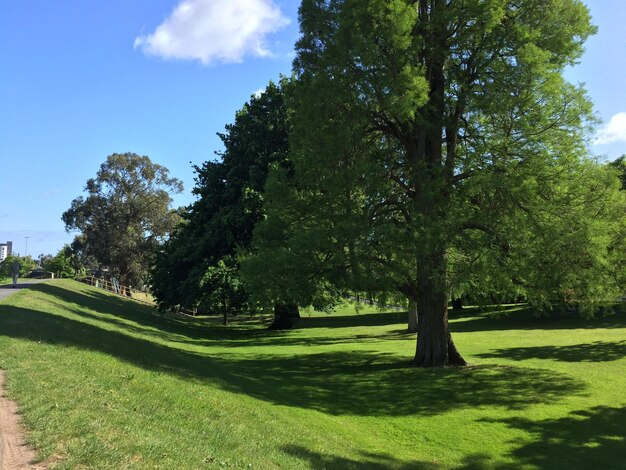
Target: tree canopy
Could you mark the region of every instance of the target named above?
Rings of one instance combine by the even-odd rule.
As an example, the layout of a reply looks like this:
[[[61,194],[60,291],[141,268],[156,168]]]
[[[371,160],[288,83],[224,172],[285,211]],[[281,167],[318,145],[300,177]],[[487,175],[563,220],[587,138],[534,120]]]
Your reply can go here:
[[[86,197],[81,196],[73,200],[69,209],[61,217],[68,231],[77,230],[81,232],[73,245],[84,256],[92,256],[101,267],[108,269],[111,275],[117,276],[123,285],[143,285],[146,281],[155,251],[167,238],[179,220],[177,213],[171,209],[172,200],[170,194],[182,192],[182,184],[178,179],[170,177],[168,169],[151,161],[148,157],[130,153],[109,155],[100,168],[95,178],[89,179],[85,185]]]
[[[565,81],[561,73],[581,56],[585,39],[595,31],[583,2],[576,0],[473,0],[462,2],[439,0],[304,0],[300,9],[301,37],[296,46],[293,122],[290,156],[294,169],[289,176],[281,169],[270,176],[267,192],[267,217],[255,231],[254,251],[243,266],[252,285],[271,296],[308,304],[337,288],[348,287],[381,296],[404,295],[416,303],[420,321],[415,363],[420,366],[466,364],[452,341],[447,318],[448,297],[465,293],[521,296],[539,305],[574,296],[577,300],[607,298],[618,288],[606,268],[610,255],[609,241],[617,233],[616,215],[624,206],[613,175],[589,158],[585,141],[593,117],[584,90]]]
[[[80,270],[78,261],[70,245],[65,245],[54,257],[50,257],[44,260],[42,268],[46,271],[54,273],[55,276],[61,278],[74,278]]]
[[[152,280],[153,291],[162,308],[199,308],[206,311],[235,312],[252,309],[248,295],[239,278],[238,250],[246,249],[250,243],[254,226],[263,218],[264,189],[269,168],[274,165],[287,165],[288,141],[290,129],[286,92],[290,81],[282,78],[279,83],[270,83],[262,93],[251,98],[236,115],[234,123],[227,125],[224,133],[218,134],[224,146],[223,152],[218,153],[219,160],[205,162],[202,166],[196,167],[196,185],[192,193],[198,198],[182,215],[184,220],[172,237],[159,252]]]

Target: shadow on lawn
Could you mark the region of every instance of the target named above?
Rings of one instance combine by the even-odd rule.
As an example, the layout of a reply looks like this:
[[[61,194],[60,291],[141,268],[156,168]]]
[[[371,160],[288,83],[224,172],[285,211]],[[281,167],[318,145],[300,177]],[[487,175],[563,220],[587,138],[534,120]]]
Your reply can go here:
[[[574,329],[615,328],[626,328],[626,311],[608,315],[585,318],[575,313],[559,315],[555,314],[545,317],[534,316],[532,309],[526,308],[508,312],[486,313],[473,317],[458,317],[460,321],[455,321],[455,317],[451,315],[450,329],[455,332],[495,331],[516,330],[551,330]]]
[[[433,463],[420,461],[404,462],[397,459],[392,456],[385,454],[367,453],[363,452],[360,460],[355,460],[343,457],[329,455],[328,453],[315,452],[310,449],[300,446],[289,445],[283,448],[283,451],[302,460],[310,463],[311,468],[346,469],[361,469],[384,470],[388,469],[407,470],[433,470],[441,468]]]
[[[543,421],[533,421],[522,418],[516,418],[504,420],[484,420],[489,422],[504,423],[510,427],[528,432],[533,436],[532,441],[512,451],[510,457],[516,462],[514,466],[495,463],[488,456],[476,454],[467,458],[462,470],[481,469],[496,470],[518,468],[529,466],[545,469],[584,469],[612,469],[625,468],[626,460],[626,407],[616,408],[601,406],[586,410],[577,411],[563,418]]]
[[[241,316],[233,320],[232,324],[226,327],[220,324],[221,319],[197,319],[159,314],[154,308],[105,293],[95,289],[89,289],[79,292],[70,291],[51,284],[43,284],[35,289],[58,299],[57,303],[48,299],[47,302],[58,308],[83,316],[115,325],[128,331],[168,341],[205,346],[249,347],[251,339],[255,341],[255,345],[296,346],[327,345],[359,341],[377,342],[392,339],[404,339],[409,338],[414,341],[414,335],[407,335],[404,329],[376,334],[367,334],[336,336],[328,336],[324,335],[303,337],[291,331],[269,330],[261,324],[258,317]],[[365,326],[369,317],[374,317],[369,326],[397,323],[397,313],[389,314],[334,317],[344,326]],[[299,324],[306,327],[309,321],[325,320],[325,318],[305,318]],[[71,308],[72,303],[77,308]]]
[[[75,304],[78,308],[70,309],[73,313],[103,321],[134,331],[168,340],[194,343],[198,340],[214,339],[211,344],[224,340],[235,339],[239,340],[259,336],[280,336],[288,332],[266,330],[261,328],[241,328],[233,327],[223,328],[219,323],[221,318],[216,320],[196,319],[188,317],[160,314],[153,307],[142,304],[92,288],[88,288],[80,292],[72,291],[56,286],[52,283],[37,285],[34,289],[59,299],[55,306],[68,310],[68,304]],[[85,308],[93,310],[93,313],[85,310]],[[247,325],[244,320],[242,326]],[[259,323],[255,318],[254,323]]]
[[[488,353],[479,354],[478,357],[487,358],[501,358],[517,360],[524,360],[533,358],[542,359],[549,359],[567,362],[593,362],[614,361],[626,357],[626,341],[612,342],[599,342],[579,344],[566,346],[552,346],[526,347],[499,349]]]
[[[48,282],[32,288],[60,299],[57,306],[68,309],[68,302],[78,305],[74,313],[115,324],[128,330],[169,341],[204,346],[248,347],[253,339],[256,345],[295,346],[326,345],[358,342],[381,342],[391,340],[415,340],[415,335],[405,333],[406,312],[369,313],[358,315],[330,315],[322,317],[302,317],[294,331],[267,330],[257,318],[239,317],[229,327],[224,327],[216,320],[196,319],[159,314],[151,307],[130,301],[122,297],[117,297],[93,288],[86,288],[80,292],[73,292]],[[518,306],[505,306],[496,312],[496,307],[490,307],[486,313],[478,313],[485,309],[467,308],[460,312],[450,312],[452,332],[463,332],[518,329],[612,328],[626,327],[626,314],[617,314],[612,316],[587,320],[578,317],[556,318],[536,318],[529,309],[519,310]],[[340,328],[396,325],[400,327],[390,331],[354,335],[299,335],[296,331],[319,328],[331,328],[338,332]],[[92,309],[93,313],[80,308]],[[467,315],[482,315],[467,318]],[[455,322],[454,318],[464,318]]]
[[[494,366],[472,367],[461,369],[416,369],[394,356],[368,352],[335,352],[295,355],[247,355],[222,353],[218,356],[211,356],[166,345],[57,315],[6,305],[0,305],[0,335],[104,353],[144,369],[162,371],[191,381],[210,381],[227,390],[248,395],[274,404],[318,410],[333,415],[397,416],[413,414],[433,415],[459,408],[487,406],[521,409],[533,404],[559,402],[564,396],[584,393],[585,383],[555,372],[539,369]],[[104,316],[100,319],[103,327],[111,318]],[[184,335],[184,326],[178,325],[175,329]],[[248,344],[255,347],[256,341],[252,337]]]

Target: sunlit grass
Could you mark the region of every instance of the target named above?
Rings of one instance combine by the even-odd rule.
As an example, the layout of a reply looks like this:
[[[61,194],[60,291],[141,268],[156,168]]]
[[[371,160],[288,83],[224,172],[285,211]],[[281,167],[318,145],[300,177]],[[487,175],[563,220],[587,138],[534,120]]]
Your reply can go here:
[[[373,309],[355,314],[351,307],[331,315],[304,312],[296,330],[285,332],[268,331],[263,318],[241,317],[225,328],[217,320],[162,317],[148,307],[71,281],[55,281],[22,291],[0,303],[0,367],[6,369],[10,396],[18,401],[32,441],[42,458],[58,468],[446,468],[618,468],[626,459],[626,314],[593,320],[572,318],[536,319],[527,310],[513,307],[483,315],[472,310],[450,315],[456,344],[473,366],[465,369],[415,369],[408,366],[415,349],[415,336],[404,333],[406,312],[383,313]]]

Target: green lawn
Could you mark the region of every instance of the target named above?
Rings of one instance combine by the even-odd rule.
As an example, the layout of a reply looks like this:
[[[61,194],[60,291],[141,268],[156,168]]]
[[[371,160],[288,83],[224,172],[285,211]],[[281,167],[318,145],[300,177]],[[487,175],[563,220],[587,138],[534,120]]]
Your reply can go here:
[[[32,445],[54,468],[274,468],[527,469],[626,468],[626,313],[588,321],[576,318],[536,319],[522,308],[482,315],[470,311],[451,319],[456,344],[473,366],[465,369],[418,369],[407,367],[415,348],[415,337],[403,333],[405,314],[372,312],[305,315],[296,331],[270,332],[260,320],[242,319],[225,328],[215,320],[191,320],[158,316],[147,307],[71,281],[59,280],[23,290],[0,303],[0,366],[7,371],[9,395],[19,403]]]

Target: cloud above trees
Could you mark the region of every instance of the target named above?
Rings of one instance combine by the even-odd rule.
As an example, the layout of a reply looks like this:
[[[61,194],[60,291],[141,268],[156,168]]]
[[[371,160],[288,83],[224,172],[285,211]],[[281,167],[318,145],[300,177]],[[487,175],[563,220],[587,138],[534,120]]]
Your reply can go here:
[[[617,142],[626,142],[626,112],[621,112],[614,115],[610,120],[597,134],[594,144],[601,145],[611,144]]]
[[[164,21],[150,34],[137,37],[133,46],[146,54],[166,59],[197,60],[206,65],[217,63],[232,63],[241,62],[245,56],[265,57],[273,55],[267,43],[267,36],[278,31],[291,22],[272,0],[183,0]]]

